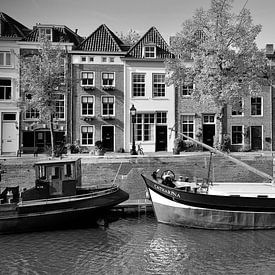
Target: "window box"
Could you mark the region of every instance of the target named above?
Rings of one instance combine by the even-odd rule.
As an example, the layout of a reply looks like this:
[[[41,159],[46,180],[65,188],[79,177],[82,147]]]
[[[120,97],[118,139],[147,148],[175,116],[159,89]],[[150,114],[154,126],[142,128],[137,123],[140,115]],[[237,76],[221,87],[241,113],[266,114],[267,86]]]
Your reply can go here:
[[[90,91],[95,89],[95,87],[93,86],[83,86],[83,89],[86,91]]]
[[[113,90],[116,88],[114,86],[108,85],[103,85],[102,88],[104,90]]]
[[[105,120],[112,120],[116,117],[112,116],[102,116],[102,119]]]
[[[93,121],[94,117],[92,116],[88,116],[86,117],[81,117],[81,121],[82,120],[86,122],[90,122]]]

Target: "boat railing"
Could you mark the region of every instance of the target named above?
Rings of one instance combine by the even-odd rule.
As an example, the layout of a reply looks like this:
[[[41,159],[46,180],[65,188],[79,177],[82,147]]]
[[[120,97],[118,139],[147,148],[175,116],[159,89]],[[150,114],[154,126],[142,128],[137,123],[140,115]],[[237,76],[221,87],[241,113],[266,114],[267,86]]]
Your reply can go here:
[[[52,198],[36,200],[24,201],[19,202],[18,205],[20,206],[24,206],[36,204],[50,204],[58,202],[68,202],[73,200],[84,199],[87,197],[92,198],[90,197],[94,197],[103,196],[101,195],[112,193],[118,190],[120,188],[117,186],[113,186],[108,189],[104,190],[94,191],[90,193],[83,194],[71,196],[56,197]]]

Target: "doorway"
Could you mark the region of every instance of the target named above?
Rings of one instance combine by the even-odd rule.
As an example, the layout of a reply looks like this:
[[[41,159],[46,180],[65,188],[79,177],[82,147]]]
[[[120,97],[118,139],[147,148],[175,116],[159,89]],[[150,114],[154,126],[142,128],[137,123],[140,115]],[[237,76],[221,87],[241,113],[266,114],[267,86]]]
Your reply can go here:
[[[215,125],[208,124],[204,124],[206,125],[203,125],[203,143],[204,143],[212,147],[213,147],[214,143],[215,129]]]
[[[156,146],[155,150],[158,151],[167,151],[167,126],[156,126]]]
[[[102,126],[102,139],[103,147],[106,151],[110,151],[113,152],[114,150],[114,126]]]
[[[262,150],[262,126],[251,126],[251,149],[254,150]]]
[[[17,151],[17,145],[18,147],[17,141],[18,133],[18,129],[16,121],[16,113],[3,113],[2,128],[2,153],[12,153]]]

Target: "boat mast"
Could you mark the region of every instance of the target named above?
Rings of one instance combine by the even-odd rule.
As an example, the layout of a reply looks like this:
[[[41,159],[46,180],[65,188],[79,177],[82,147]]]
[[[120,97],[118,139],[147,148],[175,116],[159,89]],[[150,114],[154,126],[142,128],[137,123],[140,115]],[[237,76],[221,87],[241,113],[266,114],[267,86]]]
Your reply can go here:
[[[198,144],[207,149],[211,152],[213,152],[229,159],[233,162],[241,166],[242,166],[248,170],[262,177],[270,180],[271,181],[275,180],[273,178],[273,177],[268,174],[261,171],[239,160],[231,156],[216,149],[204,143],[194,139],[182,133],[178,133],[185,138],[190,140]]]

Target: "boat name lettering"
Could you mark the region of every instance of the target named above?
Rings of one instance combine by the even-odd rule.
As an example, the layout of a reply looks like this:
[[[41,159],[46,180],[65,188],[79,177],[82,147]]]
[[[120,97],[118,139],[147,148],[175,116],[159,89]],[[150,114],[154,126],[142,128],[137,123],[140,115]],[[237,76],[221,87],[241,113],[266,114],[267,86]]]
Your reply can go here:
[[[155,184],[154,187],[158,190],[167,194],[174,197],[180,198],[180,194],[174,191],[166,189],[162,187]]]

